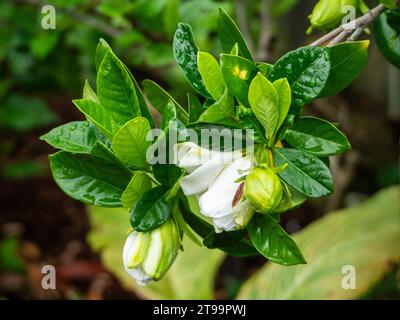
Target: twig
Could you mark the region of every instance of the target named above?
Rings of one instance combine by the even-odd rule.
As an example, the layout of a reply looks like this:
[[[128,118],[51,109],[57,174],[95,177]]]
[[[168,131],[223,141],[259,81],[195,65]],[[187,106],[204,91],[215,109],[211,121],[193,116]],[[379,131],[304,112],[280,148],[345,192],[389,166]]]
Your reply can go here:
[[[270,58],[269,47],[272,37],[272,28],[270,14],[270,0],[263,0],[262,5],[263,6],[261,15],[260,19],[261,31],[258,44],[258,48],[256,56],[258,61],[266,61]]]
[[[252,51],[254,47],[252,39],[250,33],[249,29],[247,13],[245,1],[241,0],[235,0],[235,8],[236,16],[238,21],[239,27],[244,37],[245,38],[250,51]]]
[[[368,12],[355,20],[345,24],[340,25],[340,26],[312,43],[310,46],[317,46],[322,45],[328,42],[328,46],[331,46],[340,42],[346,39],[347,40],[349,39],[354,40],[358,38],[361,34],[368,24],[375,20],[385,9],[384,5],[380,4],[372,9]],[[353,30],[355,26],[355,31]]]
[[[351,34],[351,36],[346,40],[349,41],[354,41],[363,33],[364,29],[365,28],[359,27]]]

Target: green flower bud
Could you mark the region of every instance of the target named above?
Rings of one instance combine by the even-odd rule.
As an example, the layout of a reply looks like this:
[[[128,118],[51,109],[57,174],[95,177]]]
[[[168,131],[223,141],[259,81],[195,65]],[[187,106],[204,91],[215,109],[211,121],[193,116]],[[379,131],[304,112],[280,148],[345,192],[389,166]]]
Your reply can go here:
[[[181,234],[173,218],[169,218],[163,225],[158,228],[148,232],[139,232],[133,231],[127,238],[123,251],[123,260],[126,271],[136,280],[139,285],[144,285],[153,280],[159,280],[165,274],[172,264],[176,257],[181,244]]]
[[[281,183],[276,173],[270,168],[266,168],[256,167],[252,171],[246,178],[245,185],[245,194],[246,198],[250,201],[251,205],[258,211],[262,213],[269,213],[274,211],[280,203],[282,199],[283,192]]]
[[[357,9],[357,0],[320,0],[315,6],[312,13],[309,17],[311,24],[313,28],[317,28],[327,29],[334,28],[340,25],[343,18],[347,13],[345,10],[345,6],[352,6]]]

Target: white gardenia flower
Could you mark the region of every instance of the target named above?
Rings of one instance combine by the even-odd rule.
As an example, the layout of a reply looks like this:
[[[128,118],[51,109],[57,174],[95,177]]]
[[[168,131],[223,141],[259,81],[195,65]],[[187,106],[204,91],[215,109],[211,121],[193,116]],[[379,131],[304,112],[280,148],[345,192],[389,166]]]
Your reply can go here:
[[[205,216],[211,218],[216,232],[231,231],[243,228],[251,218],[253,214],[253,210],[249,202],[245,200],[243,190],[244,182],[234,182],[247,173],[251,169],[253,162],[251,156],[243,157],[241,151],[227,152],[212,151],[207,149],[202,148],[192,143],[183,143],[177,146],[178,153],[177,160],[177,165],[190,173],[181,180],[180,184],[185,195],[196,195],[199,200],[200,213]]]
[[[133,277],[139,285],[143,286],[154,280],[156,281],[160,279],[174,262],[181,244],[181,235],[177,226],[174,220],[170,217],[163,225],[158,228],[148,232],[140,232],[134,231],[130,233],[125,243],[123,250],[123,262],[125,269],[131,277]]]

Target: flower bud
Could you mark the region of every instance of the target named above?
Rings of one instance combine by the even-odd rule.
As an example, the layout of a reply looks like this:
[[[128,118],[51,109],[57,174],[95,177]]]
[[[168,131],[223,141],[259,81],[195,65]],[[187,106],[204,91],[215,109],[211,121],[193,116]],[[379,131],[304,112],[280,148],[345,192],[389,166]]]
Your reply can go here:
[[[246,198],[250,201],[251,205],[258,211],[262,213],[269,213],[274,211],[280,203],[282,199],[283,192],[281,183],[277,175],[274,171],[268,168],[255,167],[246,178],[245,185],[245,194]]]
[[[157,281],[163,276],[170,267],[175,259],[181,244],[181,235],[177,226],[173,218],[169,218],[163,225],[158,228],[148,232],[139,232],[133,231],[127,238],[123,251],[123,262],[126,270],[136,281],[140,285],[145,285],[152,280]]]
[[[318,28],[327,29],[334,28],[340,25],[342,19],[347,13],[345,6],[353,6],[356,10],[357,4],[357,0],[320,0],[315,6],[312,13],[309,17],[312,27],[318,29]]]

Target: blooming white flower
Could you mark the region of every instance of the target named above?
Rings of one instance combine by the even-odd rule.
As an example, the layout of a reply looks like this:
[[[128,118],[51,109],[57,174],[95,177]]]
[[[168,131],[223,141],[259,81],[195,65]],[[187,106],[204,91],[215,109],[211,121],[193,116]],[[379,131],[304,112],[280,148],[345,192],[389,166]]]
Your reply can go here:
[[[211,218],[216,232],[229,231],[236,230],[244,227],[251,218],[253,214],[253,210],[249,202],[244,199],[243,182],[234,182],[247,173],[252,168],[252,156],[243,157],[241,151],[227,152],[212,151],[207,149],[202,148],[192,143],[182,143],[178,148],[177,165],[190,173],[179,182],[185,195],[196,195],[199,200],[200,213],[205,216]]]
[[[123,260],[124,266],[129,275],[135,279],[138,284],[143,286],[154,280],[158,280],[162,277],[172,264],[176,257],[181,244],[181,236],[178,228],[174,220],[170,217],[163,225],[158,228],[148,232],[138,232],[134,231],[130,233],[125,243],[123,250]]]

